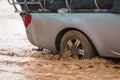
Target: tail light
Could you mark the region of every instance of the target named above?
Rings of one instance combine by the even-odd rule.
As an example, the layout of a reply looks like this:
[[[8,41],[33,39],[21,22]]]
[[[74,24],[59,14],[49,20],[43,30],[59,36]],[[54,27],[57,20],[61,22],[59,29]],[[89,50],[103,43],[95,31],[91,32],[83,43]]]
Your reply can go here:
[[[31,22],[32,16],[29,14],[25,14],[24,17],[24,24],[26,28],[27,28],[27,27]]]

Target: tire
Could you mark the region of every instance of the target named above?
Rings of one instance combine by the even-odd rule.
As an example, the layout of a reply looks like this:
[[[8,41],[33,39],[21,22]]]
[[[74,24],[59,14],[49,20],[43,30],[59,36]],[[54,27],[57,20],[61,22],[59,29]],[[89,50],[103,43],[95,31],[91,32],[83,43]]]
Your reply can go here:
[[[92,58],[94,55],[95,57],[95,50],[93,45],[92,44],[85,35],[80,32],[76,30],[71,30],[67,32],[63,35],[60,45],[61,54],[62,58],[67,59],[71,58],[79,60],[79,59],[83,59]]]

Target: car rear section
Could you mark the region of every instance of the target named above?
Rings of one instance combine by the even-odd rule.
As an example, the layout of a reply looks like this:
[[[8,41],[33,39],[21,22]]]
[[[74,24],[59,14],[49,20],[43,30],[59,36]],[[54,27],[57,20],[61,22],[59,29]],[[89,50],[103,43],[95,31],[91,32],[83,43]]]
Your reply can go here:
[[[71,57],[77,59],[81,59],[90,58],[96,55],[96,52],[98,52],[100,56],[109,57],[120,57],[120,42],[119,44],[120,39],[119,34],[120,36],[120,31],[119,33],[120,27],[120,17],[119,10],[120,6],[119,5],[120,1],[119,0],[115,0],[113,4],[113,0],[110,1],[111,5],[112,4],[110,8],[104,7],[105,8],[100,8],[95,1],[91,3],[94,4],[94,9],[92,6],[91,8],[85,5],[87,2],[85,1],[84,5],[84,9],[80,6],[84,4],[79,5],[80,10],[75,8],[73,8],[69,4],[68,0],[61,0],[60,3],[62,1],[62,5],[53,5],[55,4],[59,4],[59,1],[57,2],[52,1],[54,0],[48,0],[47,2],[50,3],[49,8],[45,1],[38,0],[32,1],[34,0],[27,1],[27,0],[20,2],[22,1],[16,0],[18,1],[12,0],[12,3],[8,0],[9,4],[13,5],[15,9],[16,12],[18,12],[18,8],[17,8],[16,4],[19,4],[22,10],[22,14],[21,12],[22,17],[26,30],[27,36],[30,42],[34,45],[38,47],[41,47],[49,49],[53,51],[60,51],[63,58]],[[105,6],[107,6],[107,0],[106,4],[101,4]],[[63,4],[67,6],[62,7]],[[50,7],[51,4],[52,8]]]
[[[120,30],[119,24],[120,20],[120,16],[119,14],[107,13],[67,13],[63,14],[59,13],[25,13],[24,18],[24,22],[26,29],[27,36],[29,40],[32,44],[36,46],[45,48],[49,49],[53,51],[61,51],[60,44],[62,40],[62,39],[67,32],[73,30],[80,32],[92,43],[92,47],[97,50],[100,56],[113,57],[119,57],[120,53],[119,48],[120,46],[119,42],[120,38],[118,37],[120,34],[118,30]],[[111,38],[110,36],[111,34]],[[26,21],[27,20],[29,21]]]

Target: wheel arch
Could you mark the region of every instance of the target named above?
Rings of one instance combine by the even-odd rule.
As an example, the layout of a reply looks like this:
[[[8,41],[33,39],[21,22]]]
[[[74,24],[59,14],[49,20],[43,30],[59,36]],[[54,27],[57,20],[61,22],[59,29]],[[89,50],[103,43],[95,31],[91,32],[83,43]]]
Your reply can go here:
[[[60,51],[60,43],[62,38],[67,31],[74,30],[78,31],[85,35],[86,37],[92,45],[95,50],[95,54],[96,52],[98,56],[98,52],[96,48],[94,43],[93,42],[86,33],[79,29],[70,27],[68,28],[62,29],[57,35],[55,41],[55,46],[57,51]]]

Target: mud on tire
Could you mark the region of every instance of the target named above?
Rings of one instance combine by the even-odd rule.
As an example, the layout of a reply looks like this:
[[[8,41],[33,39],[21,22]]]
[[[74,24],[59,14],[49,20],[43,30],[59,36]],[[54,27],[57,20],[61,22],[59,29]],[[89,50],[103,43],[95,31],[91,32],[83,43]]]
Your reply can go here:
[[[93,58],[91,57],[95,56],[95,50],[92,44],[85,35],[80,32],[76,30],[71,30],[67,32],[63,35],[60,45],[61,54],[62,58],[66,59],[71,58],[76,59],[80,59]]]

